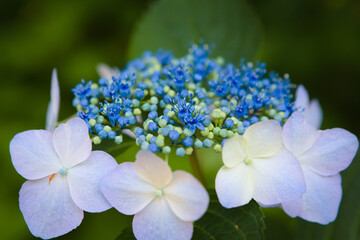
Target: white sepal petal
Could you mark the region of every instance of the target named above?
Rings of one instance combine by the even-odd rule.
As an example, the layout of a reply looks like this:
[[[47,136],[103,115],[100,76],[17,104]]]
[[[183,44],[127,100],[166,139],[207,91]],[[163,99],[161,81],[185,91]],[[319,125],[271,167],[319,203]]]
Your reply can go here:
[[[345,169],[349,166],[355,155],[357,151],[359,144],[357,137],[353,134],[343,129],[337,128],[321,131],[313,146],[299,157],[301,164],[310,168],[315,172],[324,176],[328,176],[336,174]]]
[[[193,221],[197,220],[206,212],[209,202],[209,196],[207,192],[200,182],[190,174],[186,172],[180,170],[174,172],[172,181],[169,184],[164,190],[164,196],[174,213],[181,219],[185,221]]]
[[[50,131],[52,132],[58,119],[59,110],[60,104],[60,91],[57,73],[56,69],[54,67],[52,74],[51,85],[51,89],[50,93],[51,95],[51,99],[48,105],[46,121],[46,130]]]
[[[246,154],[245,152],[247,147],[247,143],[244,137],[240,136],[234,136],[226,141],[223,147],[222,154],[222,158],[225,166],[231,168],[244,161]]]
[[[76,206],[70,195],[68,184],[66,178],[56,174],[49,184],[49,178],[43,178],[39,180],[31,181],[26,181],[21,188],[19,200],[20,204],[20,209],[30,230],[33,235],[45,239],[53,238],[65,234],[79,226],[83,218],[83,211]]]
[[[163,188],[170,182],[172,177],[172,173],[170,168],[166,162],[154,154],[148,151],[140,150],[136,155],[136,160],[134,163],[135,169],[138,175],[152,185],[157,188]]]
[[[215,183],[215,189],[221,205],[227,208],[231,208],[241,206],[247,204],[253,197],[254,188],[252,179],[251,178],[248,166],[244,164],[240,164],[233,168],[222,167],[218,172],[216,176]]]
[[[43,130],[30,130],[18,134],[14,136],[10,143],[10,151],[12,162],[17,172],[27,179],[34,180],[39,179],[57,172],[61,168],[61,163],[53,146],[52,141],[52,136],[51,132]]]
[[[289,151],[282,149],[275,155],[269,158],[261,159],[254,159],[250,168],[254,186],[254,199],[259,202],[265,205],[272,205],[299,198],[305,191],[305,185],[304,178],[300,164],[297,160]]]
[[[71,195],[74,201],[78,207],[88,212],[102,212],[112,207],[100,191],[100,180],[118,165],[114,158],[108,154],[102,151],[93,151],[90,156],[87,160],[75,166],[68,170],[67,176],[69,184]]]
[[[273,120],[269,120],[265,121],[259,122],[252,125],[247,129],[243,135],[247,142],[247,156],[251,158],[256,157],[268,157],[273,155],[277,153],[280,149],[282,145],[282,130],[280,125],[277,121]]]
[[[309,107],[307,108],[305,112],[307,121],[311,124],[317,129],[320,129],[322,122],[323,118],[323,114],[322,109],[318,100],[317,99],[313,99],[310,103]]]
[[[281,203],[285,212],[292,217],[298,216],[308,221],[315,222],[322,224],[327,224],[335,220],[337,215],[342,195],[341,180],[340,174],[335,175],[326,177],[321,176],[309,169],[305,167],[302,168],[304,173],[306,184],[306,191],[302,197],[302,198],[293,201]]]
[[[308,93],[306,89],[303,85],[299,85],[296,90],[295,96],[294,109],[296,109],[298,111],[302,112],[309,106],[310,98]]]
[[[81,118],[75,117],[64,124],[60,124],[55,130],[53,134],[53,142],[55,150],[59,156],[60,160],[65,168],[69,168],[73,166],[86,160],[89,156],[91,152],[92,146],[88,131],[88,128],[86,124]]]
[[[319,134],[319,131],[313,127],[310,123],[308,123],[305,117],[302,113],[298,112],[294,112],[283,126],[283,140],[285,147],[297,157],[298,157],[303,153],[312,147],[316,140]]]
[[[112,206],[113,206],[120,212],[124,214],[129,215],[135,214],[142,210],[146,206],[155,198],[155,194],[156,188],[155,188],[147,182],[138,176],[137,172],[135,170],[134,163],[129,162],[125,162],[119,165],[102,179],[100,183],[100,187],[101,191]]]
[[[133,230],[135,237],[139,240],[169,240],[167,239],[176,240],[190,240],[193,232],[193,227],[192,222],[187,222],[180,219],[175,215],[166,201],[163,197],[157,197],[146,207],[140,212],[135,215],[133,221]]]

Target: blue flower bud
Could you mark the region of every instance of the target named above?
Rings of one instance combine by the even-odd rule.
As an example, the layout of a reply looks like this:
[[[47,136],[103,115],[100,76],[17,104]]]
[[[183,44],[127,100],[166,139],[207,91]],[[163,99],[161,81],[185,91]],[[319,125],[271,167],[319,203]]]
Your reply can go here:
[[[260,119],[256,116],[254,116],[250,118],[250,123],[253,124],[258,122],[259,120]]]
[[[149,144],[148,149],[149,150],[154,153],[161,151],[160,150],[158,146],[154,143],[150,143],[152,144]]]
[[[146,111],[150,111],[150,104],[149,103],[145,103],[141,106],[142,110]]]
[[[177,148],[176,153],[176,155],[180,157],[184,157],[186,153],[184,148]]]
[[[144,92],[142,90],[138,89],[136,89],[134,94],[137,99],[142,99],[144,96]]]
[[[209,139],[205,139],[203,142],[204,147],[206,148],[210,148],[212,146],[213,142],[213,141]]]
[[[179,138],[180,134],[175,130],[171,130],[169,133],[169,138],[174,142]]]
[[[108,134],[105,130],[101,130],[98,134],[98,136],[102,139],[103,139],[107,138]]]
[[[94,128],[96,132],[99,132],[103,129],[103,125],[98,123],[96,124],[95,124]]]
[[[138,141],[141,145],[145,140],[146,142],[146,139],[144,135],[140,135],[138,138]]]
[[[124,117],[125,116],[120,116],[118,120],[118,122],[121,127],[125,127],[128,123],[128,118]]]
[[[164,136],[168,136],[170,131],[171,130],[167,127],[162,128],[158,129],[161,130],[158,132]]]
[[[238,126],[238,132],[241,136],[245,131],[245,127],[243,125],[239,125],[241,126]]]
[[[209,117],[207,116],[205,116],[205,117],[202,122],[202,123],[205,127],[209,126],[211,122]]]
[[[186,147],[191,147],[193,144],[193,139],[190,137],[185,137],[187,138],[183,139],[183,145]]]
[[[197,139],[196,140],[194,144],[194,147],[198,149],[202,148],[203,146],[203,142],[201,140]]]
[[[157,105],[154,104],[150,106],[150,111],[157,111]]]
[[[130,116],[128,119],[128,123],[131,125],[132,125],[136,124],[136,120],[137,121],[135,117],[134,116]]]
[[[108,131],[108,138],[111,139],[115,139],[116,135],[116,132],[112,130]]]
[[[151,145],[152,143],[156,143],[157,137],[153,136],[150,140]]]
[[[158,129],[157,124],[155,122],[152,122],[148,123],[148,124],[147,128],[151,131],[155,131],[155,133]]]
[[[225,122],[225,126],[230,129],[232,129],[234,126],[234,121],[231,119],[227,119]]]
[[[149,119],[153,120],[158,117],[158,113],[155,111],[153,111],[149,113],[148,116]]]

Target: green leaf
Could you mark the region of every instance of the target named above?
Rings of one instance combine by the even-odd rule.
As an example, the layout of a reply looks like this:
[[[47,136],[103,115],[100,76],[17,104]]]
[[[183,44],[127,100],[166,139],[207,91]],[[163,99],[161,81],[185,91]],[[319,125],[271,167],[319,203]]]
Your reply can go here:
[[[258,204],[254,201],[252,201],[247,205],[237,208],[227,209],[220,205],[219,201],[214,190],[209,190],[210,198],[210,202],[208,210],[202,218],[194,223],[194,228],[193,239],[210,240],[226,240],[230,239],[235,240],[250,240],[264,239],[264,233],[265,225],[263,220],[264,216],[260,209]]]
[[[249,60],[253,60],[258,51],[262,37],[262,30],[260,22],[253,10],[245,1],[233,0],[159,0],[152,5],[139,23],[131,38],[128,56],[129,59],[140,57],[143,51],[148,50],[156,51],[159,48],[170,50],[178,57],[186,54],[189,47],[190,42],[197,42],[202,39],[207,43],[215,43],[215,48],[212,56],[223,56],[227,61],[238,62],[242,56]]]
[[[264,239],[264,233],[265,225],[263,220],[264,216],[257,203],[253,201],[246,205],[238,208],[227,209],[220,205],[219,201],[214,190],[209,190],[210,200],[209,208],[202,218],[195,222],[194,223],[194,230],[192,239],[197,240],[253,240]],[[130,227],[124,230],[116,239],[119,240],[134,240],[135,238]]]
[[[122,231],[122,233],[114,240],[136,240],[136,239],[132,231],[132,228],[130,227],[126,228]]]
[[[136,145],[135,144],[135,140],[128,136],[124,134],[123,135],[123,141],[121,144],[117,144],[113,141],[115,140],[103,139],[101,143],[102,144],[96,144],[98,145],[93,144],[93,150],[99,150],[104,151],[111,155],[115,158],[119,155],[123,153],[132,146]]]

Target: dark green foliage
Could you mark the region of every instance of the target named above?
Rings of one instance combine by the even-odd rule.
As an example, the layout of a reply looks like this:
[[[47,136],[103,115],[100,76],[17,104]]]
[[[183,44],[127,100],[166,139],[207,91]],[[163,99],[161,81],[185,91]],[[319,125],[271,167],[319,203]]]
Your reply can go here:
[[[246,57],[249,61],[253,59],[258,51],[262,34],[260,22],[250,6],[245,1],[227,0],[199,0],[195,1],[191,0],[161,0],[154,3],[143,17],[133,35],[130,45],[128,59],[132,59],[140,56],[144,50],[150,50],[155,51],[159,48],[172,51],[175,56],[182,56],[186,53],[191,41],[198,42],[201,38],[207,43],[215,43],[214,51],[212,56],[221,56],[230,61],[238,63],[241,57]]]

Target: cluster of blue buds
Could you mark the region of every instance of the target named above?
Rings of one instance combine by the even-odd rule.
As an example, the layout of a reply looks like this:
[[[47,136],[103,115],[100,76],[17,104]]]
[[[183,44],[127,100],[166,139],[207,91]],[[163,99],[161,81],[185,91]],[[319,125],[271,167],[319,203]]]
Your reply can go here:
[[[229,138],[235,135],[242,135],[247,127],[259,121],[271,119],[277,120],[282,124],[291,114],[295,110],[293,106],[293,91],[296,87],[291,84],[287,73],[282,77],[274,72],[267,73],[266,64],[261,62],[255,64],[241,60],[239,65],[228,63],[221,57],[215,58],[209,57],[212,48],[206,44],[192,44],[188,54],[181,58],[175,58],[170,51],[159,50],[154,54],[146,51],[143,56],[128,63],[126,68],[110,79],[100,78],[97,83],[81,81],[72,91],[74,95],[73,105],[77,108],[79,117],[87,123],[94,144],[101,144],[103,139],[111,139],[117,144],[122,144],[124,130],[131,131],[136,135],[136,144],[155,153],[160,152],[167,155],[173,150],[179,156],[191,155],[194,149],[205,148],[213,148],[216,152],[220,152],[222,144]]]

